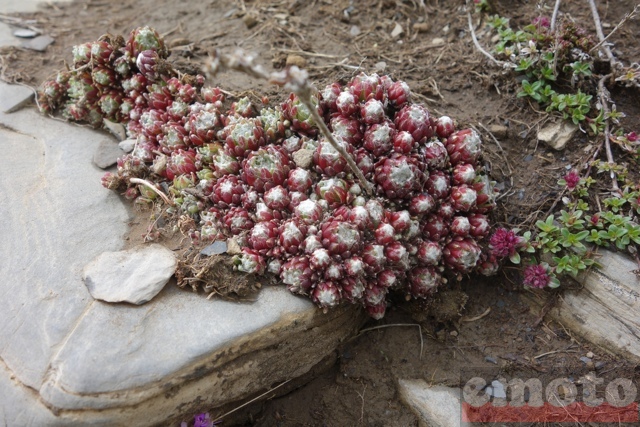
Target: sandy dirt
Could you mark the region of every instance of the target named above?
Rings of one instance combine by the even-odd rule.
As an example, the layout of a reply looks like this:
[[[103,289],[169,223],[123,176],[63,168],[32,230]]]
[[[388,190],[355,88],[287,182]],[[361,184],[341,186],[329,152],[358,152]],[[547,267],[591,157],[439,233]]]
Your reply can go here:
[[[427,1],[426,11],[419,8],[419,1],[276,0],[238,1],[96,0],[82,0],[68,5],[47,7],[35,15],[23,15],[57,40],[44,54],[10,47],[0,50],[2,78],[35,86],[64,66],[74,44],[97,39],[103,33],[126,34],[136,26],[151,25],[164,35],[172,51],[171,60],[178,69],[197,73],[213,47],[228,51],[238,47],[257,54],[260,62],[269,69],[279,69],[292,60],[305,67],[319,88],[333,81],[346,82],[359,71],[386,73],[409,83],[418,100],[437,113],[452,116],[462,125],[473,125],[481,131],[486,143],[483,161],[502,190],[494,221],[512,226],[529,227],[552,206],[558,195],[557,181],[569,167],[582,160],[589,142],[587,135],[578,136],[563,152],[553,151],[537,143],[536,133],[551,117],[524,99],[516,99],[517,82],[473,50],[462,1]],[[362,334],[338,348],[338,361],[329,371],[288,395],[250,406],[222,425],[289,426],[417,426],[417,417],[398,400],[397,383],[398,378],[422,378],[433,384],[460,386],[462,368],[521,370],[529,377],[562,365],[578,374],[586,364],[579,359],[591,350],[602,371],[615,368],[634,369],[628,363],[571,335],[562,325],[542,319],[520,300],[523,291],[519,270],[507,267],[496,279],[472,277],[449,286],[427,307],[395,300],[382,321],[367,324]],[[235,95],[267,96],[274,102],[287,94],[241,75],[223,74],[207,84],[220,86]],[[511,18],[511,26],[525,25],[540,14],[550,14],[551,0],[540,10],[532,0],[491,1],[495,12]],[[613,37],[617,57],[627,64],[640,57],[640,21],[631,21]],[[619,109],[627,113],[622,126],[640,131],[640,95],[637,90],[613,91],[612,95]],[[635,5],[632,0],[599,1],[602,20],[611,28]],[[594,27],[586,6],[576,1],[563,4],[562,12],[588,28]],[[149,212],[139,212],[130,235],[132,243],[141,240],[149,221]],[[507,126],[506,134],[498,136],[503,153],[480,124]],[[175,235],[167,241],[172,249],[187,244]],[[390,35],[397,24],[404,32],[396,39]],[[550,305],[558,295],[549,291]],[[486,47],[491,40],[480,37]]]

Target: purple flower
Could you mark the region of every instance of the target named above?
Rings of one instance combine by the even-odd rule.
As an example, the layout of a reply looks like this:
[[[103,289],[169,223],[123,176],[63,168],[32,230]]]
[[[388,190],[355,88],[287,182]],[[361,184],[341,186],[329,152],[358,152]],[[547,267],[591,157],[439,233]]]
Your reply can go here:
[[[545,266],[538,264],[527,266],[524,272],[524,278],[523,283],[524,285],[536,288],[543,288],[549,285],[551,278]]]
[[[508,230],[504,228],[498,228],[490,238],[490,243],[492,254],[499,258],[503,258],[515,254],[522,243],[522,238],[516,235],[516,233],[512,230]]]
[[[196,415],[194,418],[194,427],[212,427],[213,425],[212,421],[211,421],[209,413],[203,413]]]
[[[580,177],[576,170],[571,170],[571,171],[566,174],[568,175],[565,175],[564,179],[566,183],[566,187],[570,190],[572,190],[576,187],[580,180]]]

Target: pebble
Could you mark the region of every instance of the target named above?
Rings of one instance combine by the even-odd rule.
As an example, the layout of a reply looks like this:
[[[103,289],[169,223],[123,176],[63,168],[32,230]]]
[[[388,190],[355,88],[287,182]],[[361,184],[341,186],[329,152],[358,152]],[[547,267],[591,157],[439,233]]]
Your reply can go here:
[[[126,153],[130,153],[134,148],[137,140],[135,139],[126,139],[118,143],[119,148],[124,152]]]
[[[579,127],[568,121],[561,121],[556,123],[550,123],[538,132],[537,139],[545,143],[551,148],[558,151],[563,150],[568,142],[570,141],[578,130]]]
[[[11,113],[16,111],[28,104],[33,99],[34,95],[33,91],[27,87],[19,85],[2,84],[0,87],[0,111],[7,113]]]
[[[106,129],[112,134],[120,141],[125,140],[127,136],[126,131],[124,125],[105,119],[103,119],[103,123]]]
[[[596,369],[600,369],[602,368],[607,364],[603,361],[599,361],[597,362],[596,362],[594,366],[595,368]]]
[[[286,59],[286,66],[292,66],[294,65],[300,68],[304,68],[307,64],[307,60],[303,57],[299,55],[295,54],[289,54]]]
[[[202,250],[201,250],[200,254],[207,256],[215,255],[220,254],[227,252],[227,243],[223,241],[217,241],[209,245]]]
[[[309,168],[313,162],[313,157],[314,151],[306,149],[300,149],[293,153],[293,159],[297,167],[305,169]]]
[[[485,359],[486,362],[492,363],[497,365],[498,363],[496,359],[490,356],[486,356]]]
[[[488,129],[497,139],[503,139],[507,137],[508,133],[508,128],[505,126],[501,125],[497,125],[493,124],[495,125],[490,125]]]
[[[454,337],[457,337],[458,336],[458,332],[454,330],[450,332],[450,335]]]
[[[593,359],[595,355],[594,354],[593,352],[589,351],[586,355],[587,358],[592,359]]]
[[[591,359],[587,357],[583,356],[584,357],[580,357],[580,360],[584,363],[586,364],[587,363],[591,362]]]
[[[239,254],[241,253],[241,249],[238,243],[235,238],[231,238],[226,241],[227,246],[227,253],[232,255]]]
[[[243,17],[243,21],[247,28],[250,29],[254,27],[258,24],[258,21],[256,17],[250,14],[248,14]]]
[[[33,38],[39,35],[41,33],[28,29],[21,29],[14,30],[13,34],[15,37],[24,38]]]
[[[420,33],[425,33],[429,31],[432,25],[426,22],[420,22],[422,23],[417,23],[413,25],[414,32],[415,31],[416,31]]]
[[[361,32],[360,28],[356,25],[352,25],[350,29],[350,34],[353,38],[354,37],[358,36]]]
[[[83,280],[93,298],[107,302],[127,302],[138,305],[148,302],[160,292],[174,273],[177,265],[177,259],[172,251],[159,244],[141,245],[127,250],[115,252],[105,252],[99,255],[83,269]]]
[[[384,72],[387,66],[387,63],[383,61],[374,64],[374,70],[378,72]]]
[[[42,35],[31,39],[27,42],[23,43],[23,47],[29,49],[42,52],[46,50],[47,47],[55,41],[51,36],[47,35]]]
[[[120,157],[126,153],[120,149],[119,144],[113,142],[113,141],[104,139],[100,142],[94,153],[93,159],[93,163],[97,166],[102,169],[106,169],[114,165]]]
[[[397,38],[404,33],[404,29],[402,27],[399,23],[395,23],[395,25],[390,35],[391,35],[392,38]]]
[[[442,38],[435,38],[431,40],[431,45],[434,46],[438,46],[443,45],[445,44],[445,40]]]

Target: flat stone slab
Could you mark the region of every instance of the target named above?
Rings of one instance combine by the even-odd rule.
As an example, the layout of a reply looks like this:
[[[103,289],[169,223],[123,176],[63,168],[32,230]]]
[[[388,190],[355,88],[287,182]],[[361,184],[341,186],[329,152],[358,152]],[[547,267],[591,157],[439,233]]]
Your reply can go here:
[[[47,48],[50,45],[56,40],[50,36],[45,34],[46,35],[41,35],[23,42],[22,45],[25,48],[41,52],[44,52]]]
[[[18,110],[31,102],[34,97],[34,93],[30,88],[19,85],[2,84],[0,87],[0,111],[6,113],[10,113]]]
[[[640,278],[633,272],[639,268],[636,262],[624,254],[599,249],[597,261],[602,268],[594,268],[578,276],[577,281],[584,286],[580,289],[566,291],[547,315],[586,339],[609,351],[623,356],[636,363],[640,363],[640,341],[639,337],[640,325]],[[537,311],[546,303],[546,295],[542,292],[523,294],[523,298]]]
[[[356,333],[366,316],[358,307],[344,306],[324,314],[308,300],[291,295],[283,286],[263,289],[252,304],[208,299],[169,284],[152,301],[141,306],[94,301],[82,280],[82,269],[102,252],[121,250],[130,219],[129,209],[116,193],[104,189],[99,182],[103,172],[92,164],[92,155],[105,134],[45,118],[31,107],[9,115],[0,113],[0,139],[4,149],[0,167],[7,179],[0,180],[0,234],[4,239],[0,251],[0,311],[0,414],[5,425],[35,426],[134,425],[174,425],[196,413],[225,406],[267,390],[282,382],[305,374],[345,340]]]
[[[107,302],[126,302],[138,305],[146,303],[156,296],[164,287],[175,272],[177,261],[175,254],[170,250],[159,244],[137,246],[128,250],[113,252],[104,252],[86,266],[83,272],[83,279],[93,298]]]

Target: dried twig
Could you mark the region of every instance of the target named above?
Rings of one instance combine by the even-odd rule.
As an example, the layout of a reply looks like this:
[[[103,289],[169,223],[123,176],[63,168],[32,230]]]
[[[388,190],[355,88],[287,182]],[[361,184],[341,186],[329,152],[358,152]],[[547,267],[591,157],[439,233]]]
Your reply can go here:
[[[471,13],[467,11],[468,20],[468,24],[474,44],[479,51],[488,58],[495,64],[502,67],[509,67],[512,65],[502,61],[496,59],[480,45],[476,36],[475,31],[473,27]]]
[[[148,187],[162,198],[165,202],[166,203],[171,206],[175,206],[175,203],[168,198],[164,193],[157,189],[154,184],[146,180],[139,178],[130,178],[129,180],[131,183],[144,185]]]
[[[601,46],[623,25],[630,19],[634,19],[637,13],[640,8],[640,4],[637,4],[631,12],[627,13],[623,19],[619,22],[613,30],[589,51],[589,54],[593,52]]]
[[[553,32],[555,28],[556,23],[560,5],[561,4],[561,0],[556,0],[556,2],[554,8],[550,25],[550,29],[552,33]]]
[[[481,319],[487,316],[491,311],[491,307],[488,307],[484,312],[479,315],[471,317],[465,316],[460,319],[461,322],[473,322]]]
[[[602,110],[605,114],[605,118],[604,122],[605,126],[604,133],[604,144],[607,160],[611,165],[614,161],[610,143],[610,129],[608,116],[610,113],[609,104],[609,98],[608,91],[604,85],[605,80],[611,77],[611,73],[601,78],[598,83],[598,94]],[[615,172],[611,169],[610,176],[612,180],[612,189],[613,193],[620,193]]]
[[[603,43],[605,39],[597,7],[594,0],[587,0],[591,9],[598,37],[612,68],[616,68],[614,66],[619,63],[612,53],[610,48],[608,44]]]
[[[254,398],[243,404],[224,414],[216,418],[214,422],[215,423],[221,422],[224,418],[242,408],[260,399],[270,393],[283,386],[291,381],[291,379],[285,381],[277,386]]]

